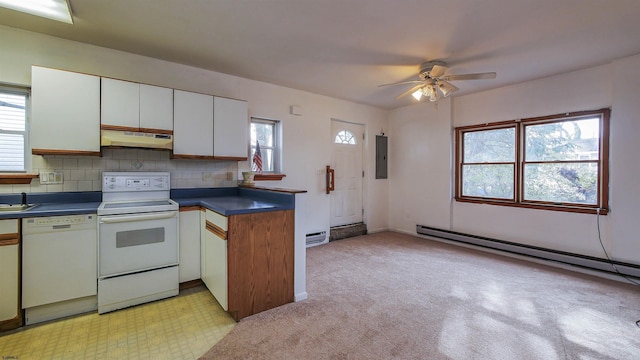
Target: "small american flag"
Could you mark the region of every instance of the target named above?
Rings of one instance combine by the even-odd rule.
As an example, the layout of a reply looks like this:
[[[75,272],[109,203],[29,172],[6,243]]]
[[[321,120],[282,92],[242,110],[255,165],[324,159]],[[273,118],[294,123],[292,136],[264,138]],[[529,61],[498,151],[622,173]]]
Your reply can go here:
[[[262,158],[261,153],[260,146],[258,141],[256,141],[256,149],[252,159],[253,163],[255,166],[255,171],[259,174],[263,173],[262,172]]]

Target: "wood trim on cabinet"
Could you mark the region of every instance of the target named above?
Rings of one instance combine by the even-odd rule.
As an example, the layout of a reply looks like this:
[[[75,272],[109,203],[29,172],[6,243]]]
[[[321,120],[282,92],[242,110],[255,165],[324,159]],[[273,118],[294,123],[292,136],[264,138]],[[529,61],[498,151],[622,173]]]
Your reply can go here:
[[[162,134],[173,135],[173,130],[160,129],[148,128],[143,128],[133,127],[121,126],[105,124],[101,124],[100,128],[103,130],[119,131],[140,132],[145,133]]]
[[[204,285],[203,281],[200,279],[194,279],[196,280],[192,280],[179,283],[179,291],[181,291],[192,288]]]
[[[19,314],[15,317],[11,319],[3,321],[0,321],[0,332],[8,331],[22,327],[22,320],[21,311],[19,311]]]
[[[191,206],[185,206],[179,207],[179,211],[182,212],[193,211],[197,211],[201,210],[201,207],[198,205],[195,205]]]
[[[19,244],[19,234],[15,233],[11,233],[9,234],[0,234],[0,246],[16,245]]]
[[[101,130],[121,131],[123,131],[140,132],[140,129],[137,127],[132,127],[113,125],[105,124],[101,124],[100,127]]]
[[[37,178],[40,176],[37,174],[0,174],[0,184],[30,184],[33,178]]]
[[[35,148],[31,150],[33,155],[61,155],[84,156],[101,156],[101,151],[94,151],[72,150],[46,149],[35,149]]]
[[[173,159],[187,159],[206,160],[213,160],[214,158],[213,156],[205,155],[191,155],[175,154],[173,153],[169,156]]]
[[[207,230],[213,233],[220,238],[224,240],[227,240],[227,231],[224,230],[218,226],[214,224],[209,221],[206,221],[206,230]]]
[[[224,156],[215,156],[214,154],[213,159],[215,160],[234,161],[244,161],[248,160],[248,157],[242,157]]]

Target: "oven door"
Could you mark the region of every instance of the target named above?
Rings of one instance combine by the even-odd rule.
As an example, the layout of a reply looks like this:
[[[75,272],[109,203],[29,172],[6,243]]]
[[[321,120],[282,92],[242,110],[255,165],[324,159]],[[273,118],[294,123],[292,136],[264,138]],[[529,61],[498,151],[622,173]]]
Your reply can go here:
[[[98,216],[99,243],[98,256],[99,277],[102,278],[178,264],[178,212],[174,211],[117,215]]]

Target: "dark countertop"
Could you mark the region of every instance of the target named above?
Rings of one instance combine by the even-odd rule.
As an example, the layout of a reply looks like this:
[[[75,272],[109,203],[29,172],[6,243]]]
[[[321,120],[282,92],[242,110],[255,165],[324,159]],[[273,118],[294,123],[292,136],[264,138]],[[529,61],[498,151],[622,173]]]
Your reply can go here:
[[[171,198],[182,207],[189,206],[201,206],[226,216],[268,211],[290,210],[295,208],[295,193],[291,193],[251,188],[230,187],[228,188],[211,188],[177,189],[171,190]],[[102,199],[102,192],[63,192],[59,193],[46,193],[28,194],[28,203],[40,204],[30,210],[19,212],[0,212],[0,219],[15,219],[33,217],[56,216],[82,214],[96,214]],[[20,194],[0,195],[0,203],[19,204],[21,200]]]
[[[237,188],[217,188],[215,189],[178,189],[172,190],[171,198],[178,203],[181,207],[192,206],[201,206],[226,216],[258,212],[286,210],[294,209],[294,194],[280,193],[261,190]]]
[[[40,204],[30,210],[19,212],[4,212],[0,211],[0,219],[15,219],[33,217],[55,216],[85,214],[96,214],[102,198],[101,192],[62,192],[58,193],[33,193],[27,195],[28,203]],[[15,204],[20,204],[21,198],[20,194],[0,195],[0,203]]]

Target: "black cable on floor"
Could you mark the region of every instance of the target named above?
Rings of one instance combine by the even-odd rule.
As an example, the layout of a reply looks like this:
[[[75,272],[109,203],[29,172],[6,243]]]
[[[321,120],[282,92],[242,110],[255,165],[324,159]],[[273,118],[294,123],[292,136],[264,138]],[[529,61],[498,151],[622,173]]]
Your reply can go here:
[[[598,238],[602,249],[605,255],[608,262],[619,276],[620,276],[631,283],[635,285],[640,285],[640,283],[637,282],[625,275],[620,272],[609,256],[604,246],[601,238],[600,221],[600,209],[597,209],[597,224]]]
[[[600,221],[600,209],[597,209],[597,223],[598,237],[599,241],[607,260],[612,267],[618,275],[622,277],[626,280],[635,285],[640,285],[640,283],[636,282],[620,272],[610,258],[604,246],[601,238]],[[635,323],[637,327],[640,327],[640,320],[637,320]]]

